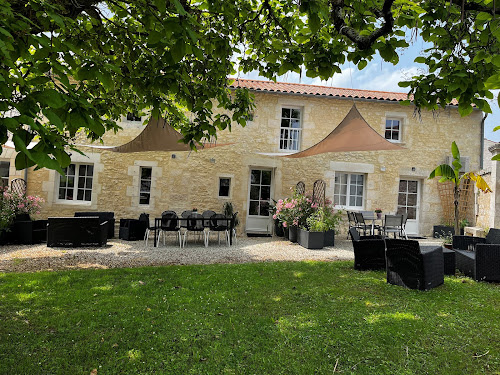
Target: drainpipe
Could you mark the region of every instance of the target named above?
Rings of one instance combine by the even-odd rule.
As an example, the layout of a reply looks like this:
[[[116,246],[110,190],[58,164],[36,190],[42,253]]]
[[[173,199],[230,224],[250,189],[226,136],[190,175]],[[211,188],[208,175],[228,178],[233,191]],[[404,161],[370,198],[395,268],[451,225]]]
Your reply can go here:
[[[488,113],[484,113],[484,115],[481,122],[480,143],[480,158],[479,169],[482,170],[483,168],[484,148],[484,127],[485,121],[488,115]]]

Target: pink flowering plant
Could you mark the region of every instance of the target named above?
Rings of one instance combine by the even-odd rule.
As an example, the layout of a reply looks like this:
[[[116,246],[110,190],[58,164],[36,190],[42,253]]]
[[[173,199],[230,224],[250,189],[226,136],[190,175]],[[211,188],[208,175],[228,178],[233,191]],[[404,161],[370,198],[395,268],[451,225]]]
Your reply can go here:
[[[273,218],[279,220],[285,228],[294,225],[306,229],[313,225],[316,228],[336,229],[341,221],[341,211],[333,209],[331,200],[326,199],[324,207],[319,207],[318,203],[314,202],[310,193],[302,194],[295,193],[292,197],[278,200],[275,205]]]
[[[6,189],[0,191],[0,232],[8,230],[17,214],[27,214],[31,215],[40,213],[41,205],[44,201],[41,197],[22,194],[11,191]]]

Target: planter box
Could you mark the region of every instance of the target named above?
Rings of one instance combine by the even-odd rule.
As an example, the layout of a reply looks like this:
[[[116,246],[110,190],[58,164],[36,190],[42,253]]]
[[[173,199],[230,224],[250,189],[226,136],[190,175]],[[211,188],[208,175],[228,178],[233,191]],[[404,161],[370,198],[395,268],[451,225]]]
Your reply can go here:
[[[275,234],[275,235],[279,237],[283,237],[285,236],[284,229],[281,222],[278,220],[274,220]]]
[[[325,233],[323,232],[310,232],[305,230],[299,229],[298,241],[300,245],[306,248],[311,249],[322,249],[324,246],[325,237],[324,239]]]
[[[324,233],[324,247],[333,247],[334,245],[335,231],[333,230],[329,230],[325,232]]]
[[[433,238],[440,238],[440,237],[443,233],[451,233],[451,235],[454,235],[455,233],[454,228],[453,226],[435,225],[437,226],[433,226]],[[462,236],[464,233],[464,232],[463,228],[461,228],[460,233]]]
[[[290,242],[294,243],[298,242],[298,227],[296,226],[292,226],[288,227],[288,238]]]

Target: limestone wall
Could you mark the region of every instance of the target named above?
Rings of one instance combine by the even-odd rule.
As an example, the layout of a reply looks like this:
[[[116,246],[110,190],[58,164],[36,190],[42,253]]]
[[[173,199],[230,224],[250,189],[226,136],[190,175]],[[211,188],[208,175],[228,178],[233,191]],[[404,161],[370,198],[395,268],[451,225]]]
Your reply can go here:
[[[54,171],[29,171],[29,191],[43,196],[47,201],[42,212],[44,216],[71,215],[78,210],[114,211],[117,218],[136,217],[143,211],[157,217],[166,209],[179,212],[196,207],[200,211],[208,209],[220,211],[224,202],[231,201],[239,212],[243,229],[248,209],[249,175],[251,167],[268,168],[273,171],[274,183],[271,195],[275,200],[289,195],[289,189],[302,179],[306,184],[306,190],[311,190],[315,180],[324,179],[327,183],[327,197],[332,199],[335,172],[353,172],[366,173],[365,210],[381,208],[386,212],[396,212],[399,178],[417,179],[421,185],[420,234],[430,234],[433,225],[441,221],[441,208],[435,182],[427,180],[429,173],[449,155],[452,141],[456,141],[463,156],[470,156],[471,171],[479,168],[481,111],[474,111],[469,117],[461,118],[455,108],[441,110],[434,113],[423,111],[415,116],[413,106],[403,106],[396,102],[370,101],[355,101],[358,109],[372,127],[384,135],[386,116],[397,116],[403,120],[403,151],[389,151],[333,153],[298,159],[259,155],[258,152],[279,152],[280,116],[282,106],[296,106],[302,109],[302,150],[315,144],[331,132],[341,121],[353,105],[353,101],[335,98],[255,92],[256,107],[253,120],[244,128],[234,125],[232,131],[219,132],[218,143],[235,143],[228,146],[196,152],[152,152],[121,154],[99,150],[82,148],[89,158],[74,154],[74,161],[87,161],[95,165],[92,203],[59,202],[56,197],[58,177]],[[120,145],[132,139],[142,130],[142,123],[124,121],[120,124],[124,129],[117,134],[107,134],[104,138],[106,145]],[[152,199],[148,206],[139,205],[139,166],[152,166]],[[231,194],[229,198],[218,198],[218,182],[220,176],[231,177]]]

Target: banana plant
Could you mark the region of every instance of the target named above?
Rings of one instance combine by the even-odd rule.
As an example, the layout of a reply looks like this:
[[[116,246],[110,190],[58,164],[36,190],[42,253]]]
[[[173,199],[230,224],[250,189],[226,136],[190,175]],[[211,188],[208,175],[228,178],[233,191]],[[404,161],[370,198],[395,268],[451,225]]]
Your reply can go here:
[[[477,173],[471,172],[460,174],[460,170],[463,166],[460,162],[460,153],[458,147],[453,140],[451,150],[453,159],[452,166],[446,164],[442,164],[436,167],[430,174],[428,179],[432,179],[436,177],[440,177],[439,182],[451,181],[454,185],[454,226],[455,234],[459,234],[460,227],[459,224],[459,206],[460,186],[462,179],[469,179],[475,182],[477,188],[485,193],[492,192],[486,181]]]

